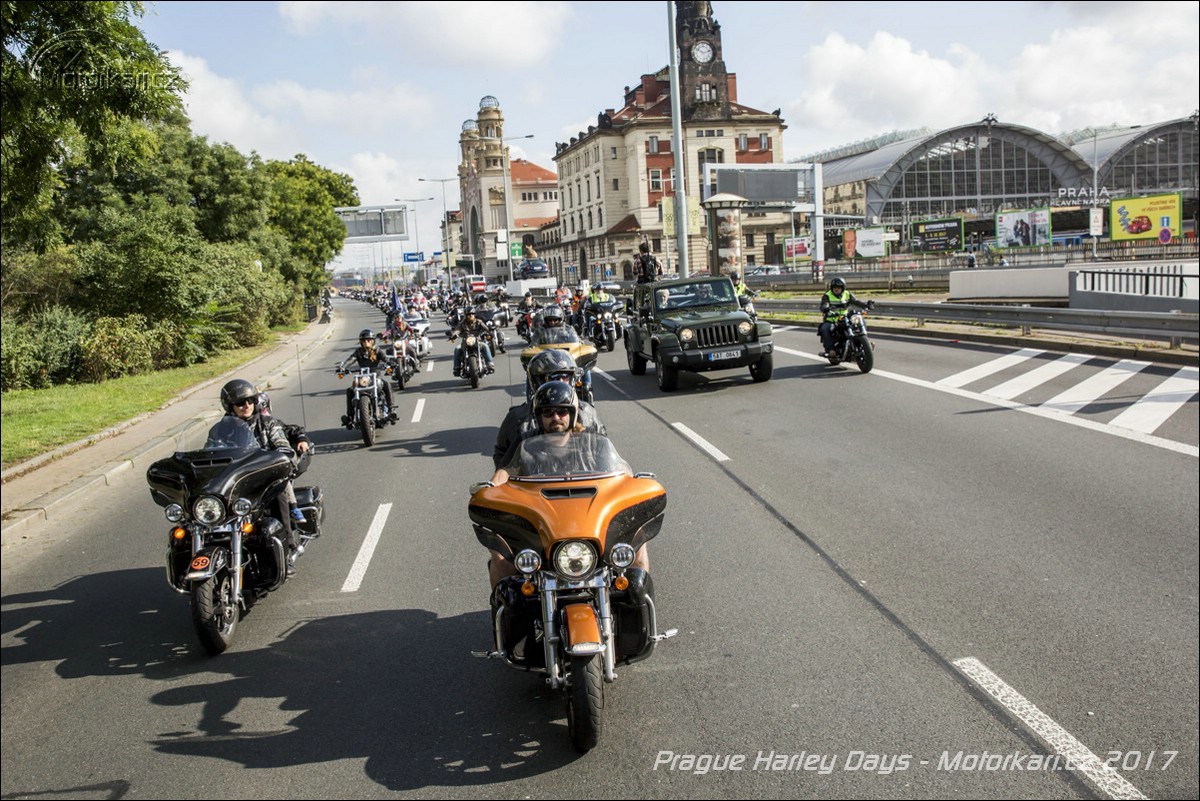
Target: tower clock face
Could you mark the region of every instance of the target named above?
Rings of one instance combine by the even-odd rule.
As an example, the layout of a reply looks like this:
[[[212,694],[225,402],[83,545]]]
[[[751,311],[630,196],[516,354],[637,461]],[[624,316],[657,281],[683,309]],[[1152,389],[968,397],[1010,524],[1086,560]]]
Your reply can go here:
[[[707,64],[713,59],[714,51],[712,44],[706,41],[698,41],[692,48],[692,56],[695,61],[702,64]]]

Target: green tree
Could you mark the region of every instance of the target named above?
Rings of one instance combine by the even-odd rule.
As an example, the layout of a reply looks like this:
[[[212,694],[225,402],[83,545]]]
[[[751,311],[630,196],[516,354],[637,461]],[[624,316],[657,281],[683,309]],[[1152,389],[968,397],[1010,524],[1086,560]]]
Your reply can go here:
[[[48,212],[57,185],[55,164],[65,160],[67,142],[77,136],[90,160],[97,163],[111,161],[114,151],[128,143],[119,130],[123,120],[160,119],[179,107],[183,81],[158,48],[149,43],[130,19],[143,13],[141,2],[73,2],[69,0],[0,1],[0,32],[2,39],[0,103],[4,109],[0,126],[0,211],[5,245],[28,243],[40,248],[53,241],[56,233]]]

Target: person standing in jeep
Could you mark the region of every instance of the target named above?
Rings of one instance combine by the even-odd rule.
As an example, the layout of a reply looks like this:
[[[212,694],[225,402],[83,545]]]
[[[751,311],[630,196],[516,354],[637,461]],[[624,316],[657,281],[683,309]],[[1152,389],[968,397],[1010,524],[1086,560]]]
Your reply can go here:
[[[657,259],[649,251],[649,244],[644,240],[639,246],[639,253],[636,259],[637,284],[652,283],[663,275],[663,270]]]

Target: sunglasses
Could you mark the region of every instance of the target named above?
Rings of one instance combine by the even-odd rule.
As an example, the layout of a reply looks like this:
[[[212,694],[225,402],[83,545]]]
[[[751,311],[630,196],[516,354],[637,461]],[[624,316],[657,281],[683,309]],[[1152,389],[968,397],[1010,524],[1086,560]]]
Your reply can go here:
[[[257,399],[251,398],[243,398],[245,399],[238,400],[233,403],[234,406],[237,407],[248,405],[254,405]]]
[[[570,416],[570,410],[566,409],[546,409],[539,412],[540,416],[544,418],[565,418]]]

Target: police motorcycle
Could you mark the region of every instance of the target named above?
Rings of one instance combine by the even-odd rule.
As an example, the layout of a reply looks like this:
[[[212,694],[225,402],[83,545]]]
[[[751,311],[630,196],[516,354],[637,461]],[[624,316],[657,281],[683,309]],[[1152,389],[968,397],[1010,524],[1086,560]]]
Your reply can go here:
[[[517,669],[543,674],[549,687],[565,695],[569,735],[575,748],[584,753],[597,745],[602,734],[605,687],[617,680],[617,666],[631,665],[651,656],[658,642],[676,635],[676,629],[659,632],[650,573],[634,564],[639,548],[655,537],[662,527],[667,493],[651,473],[633,473],[605,436],[582,434],[542,434],[521,441],[516,459],[520,472],[498,486],[489,481],[472,486],[468,512],[479,542],[512,562],[519,574],[501,579],[494,588],[491,603],[492,650],[472,652],[474,656],[500,660]]]
[[[834,366],[847,361],[854,361],[862,373],[870,372],[874,364],[874,344],[869,338],[864,312],[860,308],[851,306],[845,315],[833,323],[832,334],[834,345],[826,354],[829,364]],[[867,302],[868,309],[873,309],[875,304],[873,299]]]
[[[282,492],[287,481],[307,468],[312,449],[298,456],[290,449],[269,450],[261,448],[246,422],[229,414],[212,426],[202,449],[177,453],[152,464],[146,472],[151,495],[173,525],[167,537],[166,578],[175,591],[189,596],[193,623],[201,644],[211,656],[224,652],[231,644],[243,612],[287,580],[287,566],[303,552],[308,542],[319,536],[324,514],[323,495],[319,487],[294,487],[296,500],[306,520],[292,522],[294,538],[290,545],[285,526],[290,510]]]
[[[592,341],[599,350],[614,351],[615,342],[622,339],[622,328],[618,311],[625,306],[620,300],[613,298],[608,301],[589,303],[587,307],[585,329],[587,337]]]
[[[350,371],[353,391],[352,412],[351,422],[346,426],[352,429],[356,428],[360,431],[365,445],[372,446],[376,441],[377,429],[389,424],[391,420],[391,410],[386,403],[382,382],[386,380],[386,374],[393,373],[393,368],[389,365],[381,374],[371,367],[362,367]],[[338,370],[337,376],[340,380],[348,374]]]

